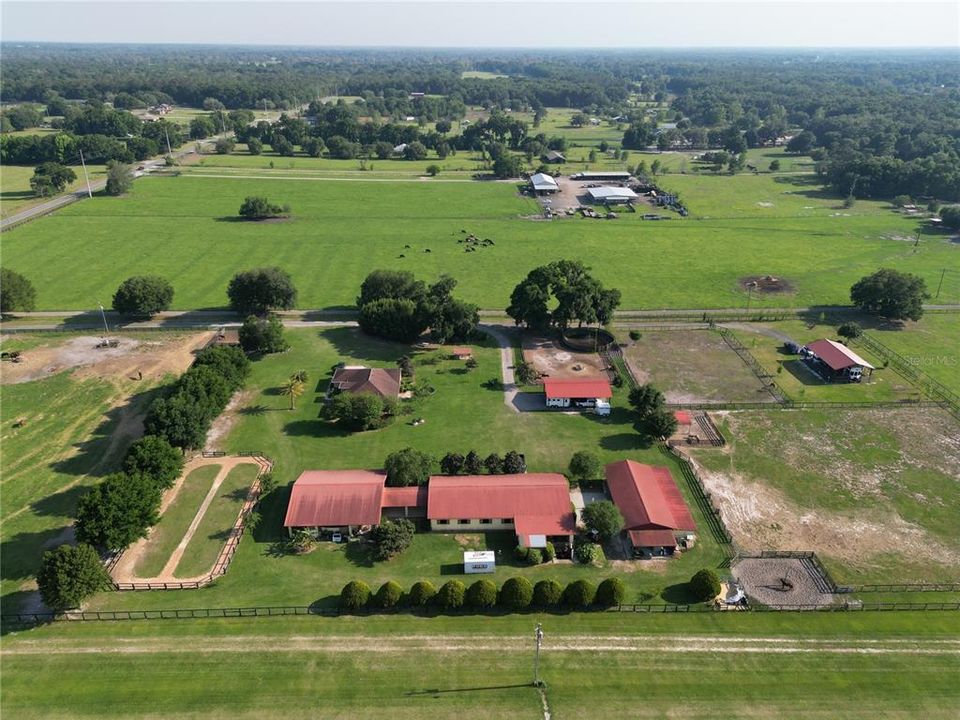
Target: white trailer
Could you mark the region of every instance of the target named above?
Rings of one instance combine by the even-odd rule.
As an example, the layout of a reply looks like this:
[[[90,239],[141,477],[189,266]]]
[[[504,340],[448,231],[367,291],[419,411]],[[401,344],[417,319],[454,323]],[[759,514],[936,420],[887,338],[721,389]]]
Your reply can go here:
[[[495,571],[495,553],[492,551],[468,551],[463,553],[464,572],[467,574],[492,573]]]

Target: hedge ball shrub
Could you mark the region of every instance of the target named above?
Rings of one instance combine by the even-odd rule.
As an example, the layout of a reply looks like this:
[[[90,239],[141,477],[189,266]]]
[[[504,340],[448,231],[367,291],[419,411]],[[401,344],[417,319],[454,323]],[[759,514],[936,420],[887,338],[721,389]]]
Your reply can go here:
[[[357,610],[365,608],[369,603],[371,596],[371,589],[365,582],[354,580],[346,584],[342,590],[340,597],[340,608],[347,610]]]
[[[533,600],[534,589],[529,580],[523,577],[514,577],[505,581],[500,591],[499,604],[503,607],[511,609],[523,609],[529,607]]]

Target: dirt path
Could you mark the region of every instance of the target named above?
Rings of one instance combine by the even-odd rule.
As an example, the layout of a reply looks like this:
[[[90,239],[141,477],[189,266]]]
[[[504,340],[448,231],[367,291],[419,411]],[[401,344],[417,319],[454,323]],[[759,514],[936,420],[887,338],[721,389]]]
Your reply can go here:
[[[457,652],[530,653],[529,641],[493,635],[488,636],[430,635],[404,636],[378,635],[374,636],[256,636],[217,637],[206,636],[167,638],[111,638],[109,642],[93,643],[85,639],[37,639],[19,637],[5,643],[0,655],[70,654],[242,653],[286,652],[344,653],[349,652],[406,654],[413,650],[450,653]],[[960,656],[960,640],[905,638],[877,640],[867,639],[807,639],[787,637],[763,637],[749,638],[675,635],[598,636],[586,635],[552,636],[548,633],[543,646],[545,653],[618,652],[728,653],[781,655],[786,654],[936,655]]]
[[[477,327],[492,337],[499,344],[501,357],[501,372],[505,405],[513,411],[519,413],[520,411],[515,402],[519,390],[516,385],[513,367],[513,349],[504,327],[494,325],[482,324]]]
[[[184,535],[159,574],[153,577],[145,578],[136,575],[136,566],[148,548],[152,532],[127,549],[110,573],[116,582],[187,582],[197,580],[206,576],[206,574],[193,578],[174,577],[174,572],[205,514],[224,480],[232,469],[240,465],[249,464],[263,465],[254,458],[248,457],[216,457],[210,458],[196,457],[186,464],[183,472],[172,488],[165,493],[160,507],[161,521],[163,514],[180,492],[186,477],[197,468],[210,465],[222,466],[213,481],[209,490]]]

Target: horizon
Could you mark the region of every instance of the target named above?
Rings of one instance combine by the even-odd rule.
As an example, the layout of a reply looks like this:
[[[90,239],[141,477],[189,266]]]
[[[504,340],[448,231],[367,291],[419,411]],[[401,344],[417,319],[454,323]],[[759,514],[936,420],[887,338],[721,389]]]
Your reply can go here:
[[[838,0],[834,2],[689,0],[677,2],[605,0],[590,4],[584,27],[582,4],[564,0],[466,0],[458,2],[367,0],[356,2],[308,2],[293,0],[272,3],[237,0],[192,2],[153,0],[104,1],[16,0],[0,4],[3,43],[27,44],[270,47],[323,49],[616,50],[892,50],[957,49],[960,45],[960,5],[940,0],[912,3],[905,14],[901,3],[866,0]]]

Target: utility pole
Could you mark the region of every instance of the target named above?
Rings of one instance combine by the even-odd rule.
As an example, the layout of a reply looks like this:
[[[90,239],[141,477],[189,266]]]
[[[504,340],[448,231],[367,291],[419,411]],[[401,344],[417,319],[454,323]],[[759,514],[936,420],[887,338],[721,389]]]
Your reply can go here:
[[[943,268],[941,272],[941,276],[939,281],[937,290],[935,298],[939,298],[940,293],[942,286],[946,269],[947,268]]]
[[[79,153],[84,174],[88,193],[88,198],[92,198],[92,192],[83,154],[80,148]]]
[[[168,150],[168,155],[172,156],[172,151],[169,139],[169,135],[168,130],[165,123],[164,128],[167,148]]]
[[[109,329],[107,324],[107,320],[106,320],[104,307],[102,303],[98,302],[99,309],[100,309],[105,331],[104,341],[106,341],[106,337],[109,333]]]
[[[543,684],[539,677],[539,668],[540,652],[543,638],[542,623],[537,623],[535,630],[535,641],[536,645],[534,663],[534,671],[533,684],[535,687],[539,687]]]

